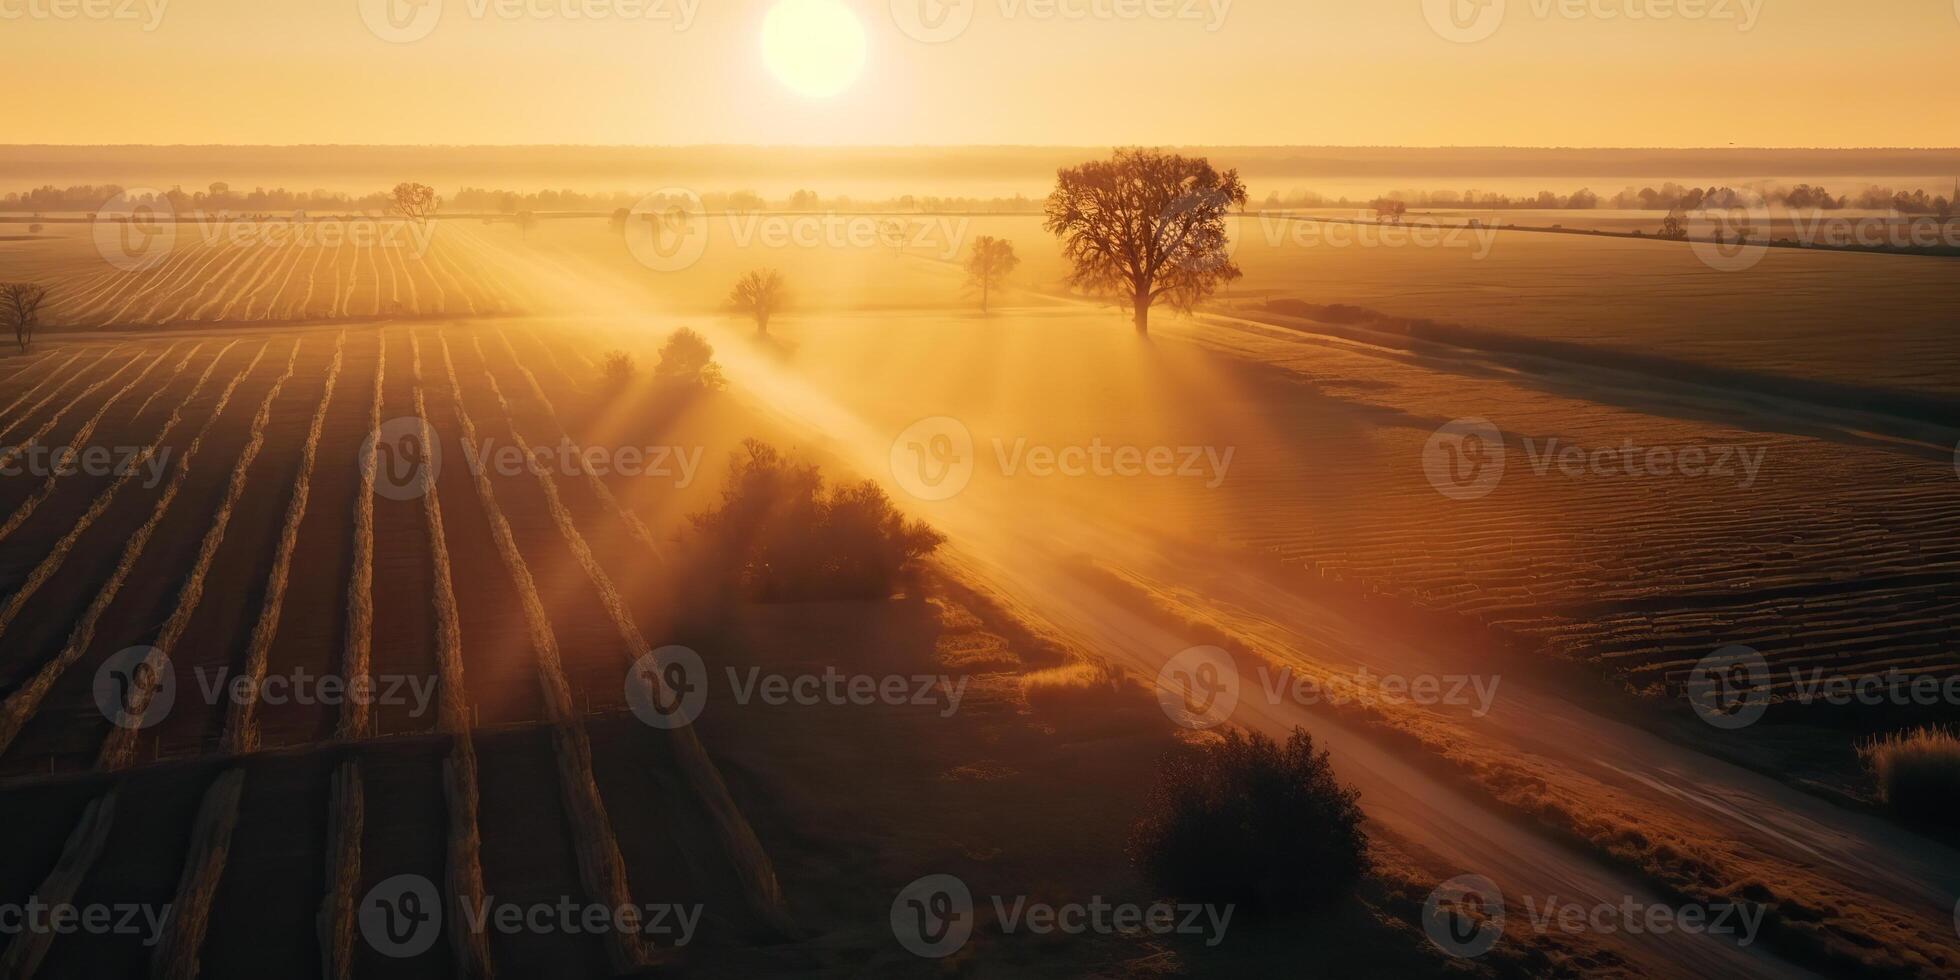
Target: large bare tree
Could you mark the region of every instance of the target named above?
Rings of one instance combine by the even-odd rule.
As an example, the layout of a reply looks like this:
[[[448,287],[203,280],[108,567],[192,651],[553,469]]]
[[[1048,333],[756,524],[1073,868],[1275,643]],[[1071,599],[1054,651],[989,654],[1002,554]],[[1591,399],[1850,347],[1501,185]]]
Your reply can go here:
[[[0,322],[11,328],[22,353],[27,351],[39,322],[39,310],[47,296],[46,286],[28,283],[11,283],[0,285]]]
[[[1150,309],[1160,300],[1186,312],[1222,285],[1243,276],[1232,260],[1227,218],[1245,206],[1249,196],[1236,170],[1218,171],[1206,160],[1140,148],[1118,149],[1108,161],[1094,161],[1059,171],[1057,188],[1046,201],[1047,229],[1061,238],[1064,255],[1072,265],[1070,284],[1088,291],[1115,296],[1131,304],[1136,332],[1147,335]]]
[[[779,309],[785,298],[784,281],[780,273],[772,269],[762,269],[749,272],[741,278],[731,292],[730,300],[735,309],[752,316],[756,323],[758,332],[767,335],[770,318]]]
[[[435,216],[442,202],[432,187],[419,183],[406,182],[396,185],[391,194],[393,208],[404,217],[413,221],[425,221]]]
[[[987,312],[991,291],[1001,287],[1007,277],[1020,263],[1011,242],[991,236],[981,236],[975,240],[972,252],[966,264],[969,284],[979,290],[983,313]]]

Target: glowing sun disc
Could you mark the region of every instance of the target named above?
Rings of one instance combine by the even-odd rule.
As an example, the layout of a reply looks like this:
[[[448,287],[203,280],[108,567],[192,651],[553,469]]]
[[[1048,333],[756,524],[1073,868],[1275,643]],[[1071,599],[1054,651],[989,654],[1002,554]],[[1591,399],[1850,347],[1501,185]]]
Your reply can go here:
[[[839,0],[780,0],[765,17],[761,39],[765,62],[774,75],[795,93],[812,98],[825,98],[841,93],[855,81],[864,66],[867,39],[857,17]]]

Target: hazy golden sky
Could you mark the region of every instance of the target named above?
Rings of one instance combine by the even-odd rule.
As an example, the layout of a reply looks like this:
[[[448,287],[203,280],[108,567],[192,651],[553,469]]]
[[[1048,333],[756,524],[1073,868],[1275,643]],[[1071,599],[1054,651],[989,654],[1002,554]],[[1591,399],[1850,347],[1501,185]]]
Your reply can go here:
[[[861,25],[863,69],[836,95],[818,99],[792,91],[765,63],[762,26],[775,0],[419,0],[201,0],[0,0],[0,82],[11,95],[0,134],[9,143],[369,143],[1306,144],[1684,146],[1950,146],[1960,143],[1960,1],[1946,0],[1481,0],[1349,0],[961,0],[789,0],[845,5]],[[790,31],[789,56],[825,62],[835,38]],[[907,34],[955,31],[965,13],[971,22],[949,40],[927,44]],[[373,19],[384,30],[427,36],[394,44],[366,26]]]

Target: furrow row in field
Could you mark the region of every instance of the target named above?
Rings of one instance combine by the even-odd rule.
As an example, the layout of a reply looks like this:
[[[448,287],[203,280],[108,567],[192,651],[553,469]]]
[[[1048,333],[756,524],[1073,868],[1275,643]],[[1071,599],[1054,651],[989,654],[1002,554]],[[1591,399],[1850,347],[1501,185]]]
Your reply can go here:
[[[203,946],[210,915],[239,818],[239,805],[244,791],[245,771],[234,767],[221,773],[207,790],[192,826],[192,835],[173,900],[166,929],[155,950],[151,962],[151,977],[157,980],[193,980],[200,975],[199,954]]]
[[[228,721],[222,750],[233,754],[253,751],[258,746],[257,693],[266,668],[271,645],[277,630],[300,527],[308,505],[310,487],[321,437],[344,359],[346,335],[343,331],[337,338],[333,357],[328,367],[321,399],[310,424],[267,583],[261,612],[253,631],[242,676],[248,694],[235,704],[235,715]]]
[[[34,892],[36,898],[55,907],[72,906],[77,893],[106,845],[115,814],[116,792],[112,789],[88,804],[65,844],[54,868]],[[21,980],[32,977],[39,968],[57,934],[50,929],[28,929],[18,933],[0,958],[0,975]]]
[[[439,728],[451,737],[451,750],[443,765],[445,795],[450,821],[448,844],[449,893],[455,922],[467,921],[468,909],[482,907],[484,896],[478,814],[480,807],[478,769],[471,732],[462,663],[460,623],[438,492],[432,485],[423,496],[433,574],[437,632]],[[461,928],[449,931],[459,970],[470,977],[490,977],[492,969],[486,938],[478,932]],[[437,435],[429,424],[419,341],[410,333],[411,372],[417,417],[423,421],[425,444],[432,444]]]
[[[365,445],[360,464],[361,479],[354,505],[353,539],[354,553],[347,589],[348,624],[342,661],[344,677],[352,685],[370,676],[374,615],[373,588],[375,545],[375,500],[379,445],[378,438]],[[348,740],[364,739],[372,733],[372,723],[366,699],[351,699],[337,724],[337,737]],[[373,395],[368,414],[368,432],[380,432],[385,395],[386,343],[378,343]]]
[[[529,567],[521,552],[497,498],[488,473],[478,467],[471,471],[499,553],[516,585],[532,645],[547,719],[551,724],[562,801],[571,823],[581,882],[587,893],[618,909],[632,904],[624,863],[593,771],[589,741],[574,707],[555,633]],[[609,951],[615,971],[623,971],[653,963],[653,952],[637,935],[614,931],[608,934]],[[476,427],[464,404],[462,391],[445,339],[444,354],[456,415],[466,447],[481,446]]]
[[[111,395],[69,440],[70,446],[79,451],[86,447],[105,415],[125,396],[146,378],[155,367],[162,363],[179,344],[172,343],[135,377]],[[16,507],[0,525],[0,542],[13,534],[54,491],[62,476],[67,475],[67,470],[57,467],[46,476],[40,489]],[[177,367],[180,371],[184,365],[205,344],[201,342],[194,346]],[[151,397],[164,388],[161,384]]]
[[[791,930],[780,886],[771,861],[727,789],[722,777],[691,726],[684,726],[671,733],[674,755],[687,782],[707,809],[720,842],[735,869],[745,900],[759,920],[788,935]],[[638,663],[653,652],[609,574],[601,567],[561,499],[554,480],[545,467],[533,467],[548,510],[563,539],[591,583],[626,648],[628,663]],[[508,406],[493,376],[485,377],[508,419]],[[517,446],[531,446],[511,419],[511,435]],[[445,362],[452,361],[446,338],[442,342]]]
[[[0,439],[15,430],[23,419],[32,414],[63,389],[86,373],[86,369],[81,370],[61,381],[60,385],[32,405],[17,414],[15,410],[23,402],[51,384],[64,371],[87,353],[87,348],[78,351],[65,362],[54,369],[37,384],[16,398],[0,415],[10,420],[0,430]],[[90,365],[101,361],[100,357]],[[101,357],[108,356],[106,351]]]
[[[0,470],[9,465],[19,456],[29,448],[38,444],[70,412],[85,399],[113,382],[143,357],[139,354],[122,363],[112,374],[86,386],[45,420],[37,429],[23,437],[21,441],[0,451]],[[99,361],[91,367],[101,365]]]
[[[163,380],[156,389],[140,403],[130,417],[132,423],[139,420],[151,404],[162,392],[168,388],[169,383],[184,371],[192,358],[205,344],[199,343],[192,348],[171,370],[170,377]]]
[[[88,650],[97,625],[130,574],[148,542],[162,522],[187,477],[192,459],[236,390],[263,357],[269,346],[268,341],[224,388],[206,420],[178,458],[170,480],[155,503],[147,521],[127,541],[117,566],[100,584],[87,610],[73,627],[62,650],[0,705],[0,755],[5,753],[61,675]],[[107,510],[119,490],[136,476],[139,467],[132,467],[95,498],[90,507],[28,577],[20,590],[0,610],[0,635],[13,623],[34,593],[56,572],[91,524]],[[216,355],[191,392],[181,401],[139,459],[146,460],[155,455],[226,352],[239,342],[235,341]]]
[[[174,610],[159,631],[144,662],[151,668],[138,673],[129,691],[125,711],[130,718],[143,718],[160,677],[202,599],[206,578],[224,538],[233,511],[244,492],[252,464],[265,444],[264,433],[276,397],[294,374],[303,340],[294,340],[284,372],[271,386],[250,424],[247,443],[233,466],[225,494],[202,540],[194,563],[182,584]],[[116,771],[133,764],[140,727],[120,725],[113,727],[98,756],[97,768]]]

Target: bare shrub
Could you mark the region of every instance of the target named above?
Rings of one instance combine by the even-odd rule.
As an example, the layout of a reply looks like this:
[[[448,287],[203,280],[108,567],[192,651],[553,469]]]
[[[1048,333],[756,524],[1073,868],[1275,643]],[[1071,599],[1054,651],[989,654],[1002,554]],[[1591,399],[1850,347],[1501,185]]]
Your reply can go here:
[[[1186,901],[1232,903],[1254,911],[1276,912],[1322,908],[1347,895],[1370,866],[1357,793],[1338,784],[1325,751],[1316,752],[1311,736],[1296,728],[1283,747],[1267,736],[1230,731],[1219,741],[1168,755],[1142,817],[1132,830],[1128,854],[1151,881]]]
[[[871,480],[828,488],[815,464],[792,462],[770,446],[752,438],[735,455],[719,507],[690,519],[699,535],[703,562],[723,587],[762,602],[837,599],[885,599],[911,577],[917,561],[933,553],[945,538],[922,522],[908,521],[893,508],[883,491]]]

